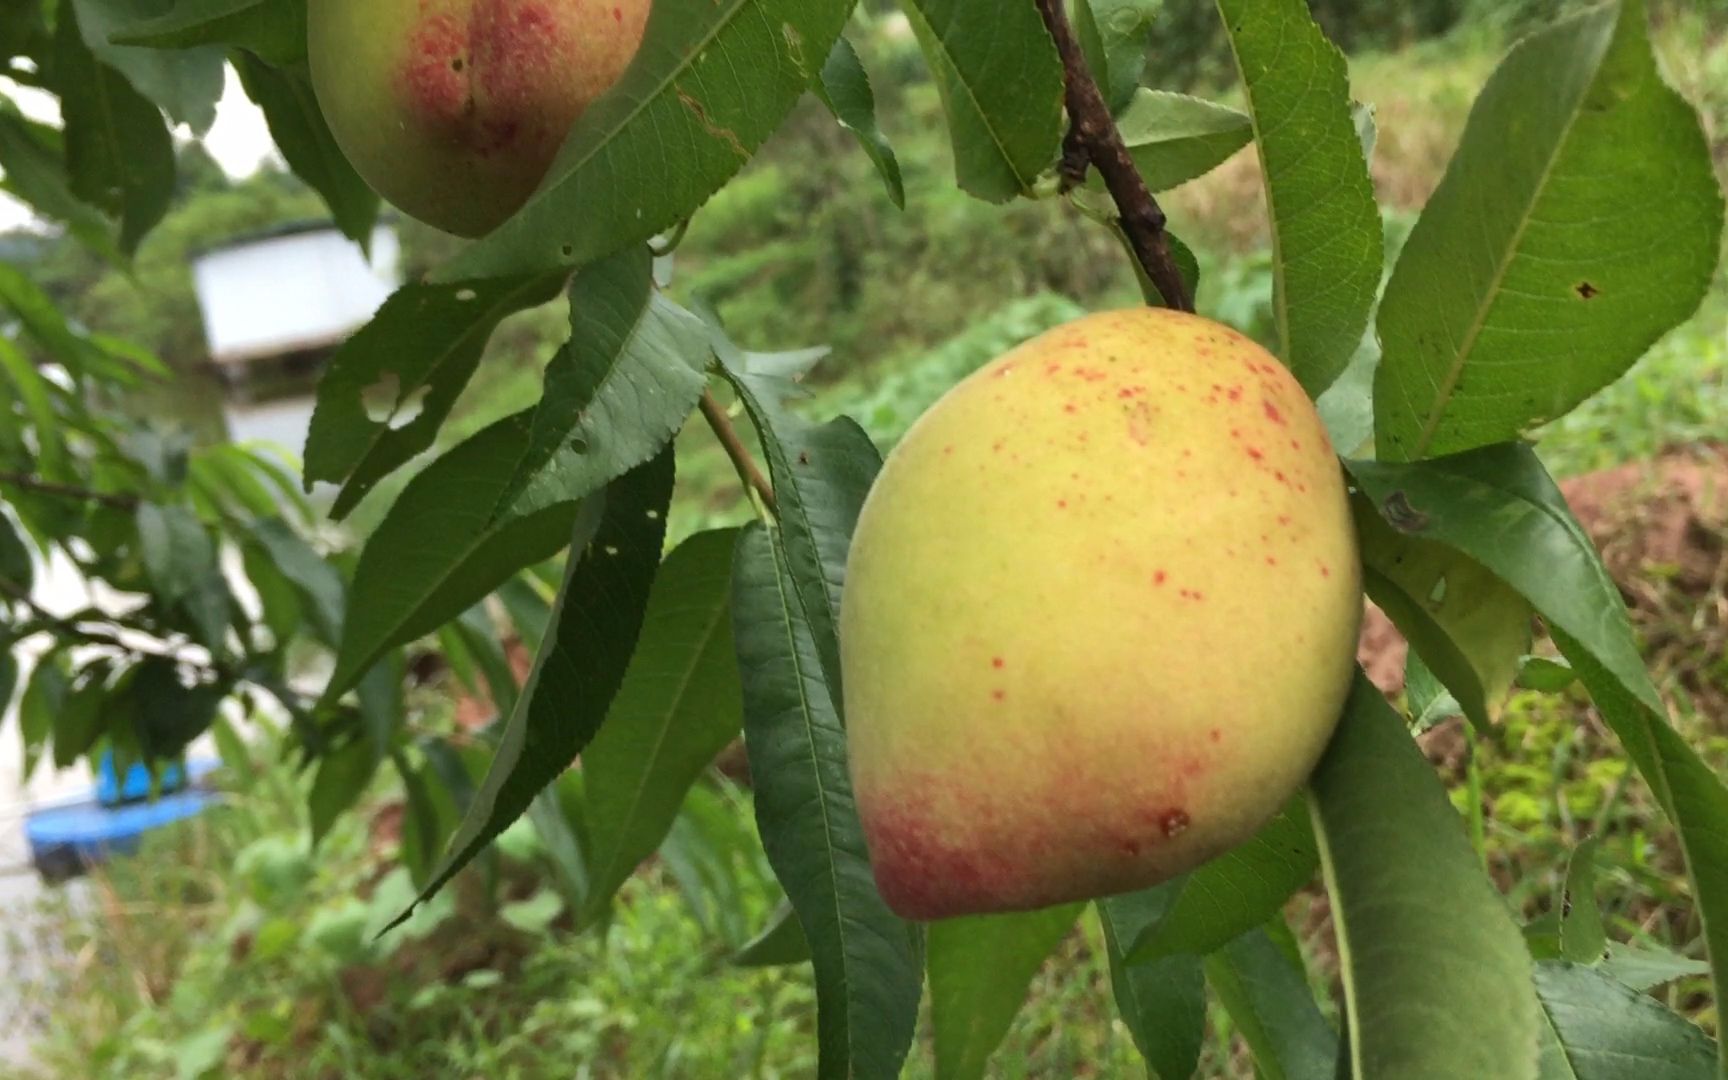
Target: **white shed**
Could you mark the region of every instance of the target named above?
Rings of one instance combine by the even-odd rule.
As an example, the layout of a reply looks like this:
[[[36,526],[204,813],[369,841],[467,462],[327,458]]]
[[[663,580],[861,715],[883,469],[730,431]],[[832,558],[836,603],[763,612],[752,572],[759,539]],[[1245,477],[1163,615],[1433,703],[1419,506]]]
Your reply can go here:
[[[400,248],[393,224],[380,223],[373,232],[370,259],[328,222],[293,224],[265,233],[240,238],[194,256],[193,273],[209,354],[228,391],[224,407],[230,436],[237,441],[269,441],[299,452],[309,423],[316,377],[332,352],[355,331],[368,322],[398,284]]]

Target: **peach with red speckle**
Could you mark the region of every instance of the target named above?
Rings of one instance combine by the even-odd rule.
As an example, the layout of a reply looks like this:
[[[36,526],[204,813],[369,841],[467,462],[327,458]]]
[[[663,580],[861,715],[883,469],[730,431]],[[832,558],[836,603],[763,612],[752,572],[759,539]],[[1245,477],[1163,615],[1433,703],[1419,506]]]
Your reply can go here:
[[[652,0],[310,0],[308,52],[317,99],[339,145],[368,183],[405,212],[452,233],[473,237],[489,231],[516,211],[542,181],[571,128],[591,103],[617,82],[640,48]]]
[[[1145,887],[1190,869],[1251,837],[1305,780],[1329,737],[1349,684],[1362,601],[1356,547],[1341,472],[1317,414],[1293,377],[1252,342],[1195,316],[1148,309],[1097,315],[1031,342],[964,381],[917,423],[888,461],[858,523],[841,612],[848,748],[858,803],[880,891],[896,911],[918,920],[1031,908]],[[1241,390],[1240,403],[1183,391],[1215,384]],[[1010,365],[1029,365],[1037,379],[993,379]]]

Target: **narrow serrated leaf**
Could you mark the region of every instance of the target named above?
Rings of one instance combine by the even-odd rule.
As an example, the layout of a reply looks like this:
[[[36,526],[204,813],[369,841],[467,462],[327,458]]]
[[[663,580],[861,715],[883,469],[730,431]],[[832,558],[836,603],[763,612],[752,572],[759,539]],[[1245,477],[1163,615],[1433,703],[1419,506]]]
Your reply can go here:
[[[734,571],[734,630],[745,697],[745,722],[759,828],[768,857],[800,918],[813,955],[818,1001],[819,1078],[889,1080],[898,1077],[912,1038],[923,981],[915,928],[890,913],[875,887],[846,761],[845,736],[818,658],[812,627],[792,586],[794,573],[773,533],[754,524],[740,538]]]
[[[1328,388],[1354,356],[1374,303],[1383,270],[1383,231],[1359,137],[1351,115],[1346,61],[1316,25],[1304,0],[1217,0],[1244,83],[1265,181],[1273,251],[1274,305],[1280,355],[1312,397]]]
[[[943,920],[928,930],[927,953],[937,1077],[941,1080],[983,1080],[990,1058],[1007,1033],[1026,996],[1031,981],[1051,953],[1071,931],[1085,905],[1071,904],[1030,912]]]
[[[674,478],[672,453],[668,450],[610,484],[594,501],[603,504],[593,538],[572,552],[547,637],[542,641],[526,684],[504,728],[485,780],[474,796],[446,854],[416,902],[428,900],[487,845],[529,809],[538,794],[562,774],[600,730],[634,652],[659,563]]]
[[[587,900],[579,921],[589,924],[603,912],[619,886],[663,841],[692,783],[739,734],[742,723],[742,702],[730,622],[732,557],[738,539],[735,529],[701,533],[685,541],[667,558],[656,579],[642,628],[641,640],[605,724],[583,756],[585,810],[591,833]]]
[[[868,74],[851,42],[841,36],[836,42],[813,89],[841,125],[854,134],[863,150],[875,166],[894,205],[902,210],[905,206],[905,191],[899,162],[891,145],[877,123],[875,98]]]

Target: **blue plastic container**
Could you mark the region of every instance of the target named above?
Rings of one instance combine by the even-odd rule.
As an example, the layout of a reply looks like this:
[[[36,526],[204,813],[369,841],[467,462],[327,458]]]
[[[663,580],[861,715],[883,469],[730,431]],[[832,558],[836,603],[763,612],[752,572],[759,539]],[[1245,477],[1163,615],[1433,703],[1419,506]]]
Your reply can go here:
[[[37,871],[48,881],[65,880],[116,854],[134,853],[145,833],[199,814],[219,798],[215,793],[185,786],[189,779],[196,780],[218,767],[214,761],[192,762],[185,770],[175,766],[163,780],[160,797],[150,800],[150,771],[141,765],[129,771],[122,785],[110,758],[100,762],[98,782],[90,795],[35,810],[25,819],[25,833]]]

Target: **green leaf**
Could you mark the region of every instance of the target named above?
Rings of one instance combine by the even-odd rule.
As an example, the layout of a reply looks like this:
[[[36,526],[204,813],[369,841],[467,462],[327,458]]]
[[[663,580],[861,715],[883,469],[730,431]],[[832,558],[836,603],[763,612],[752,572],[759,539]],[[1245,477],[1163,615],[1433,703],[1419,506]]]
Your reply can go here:
[[[34,561],[29,547],[11,518],[0,512],[0,579],[6,583],[5,594],[0,600],[7,600],[30,595],[35,580]]]
[[[246,93],[263,111],[274,143],[294,173],[322,196],[341,232],[364,250],[369,250],[380,203],[378,196],[369,188],[340,151],[318,105],[307,71],[303,68],[274,68],[243,52],[236,57],[236,66]]]
[[[39,345],[74,374],[83,374],[92,363],[93,346],[71,330],[53,298],[20,269],[10,264],[0,263],[0,305],[11,312]]]
[[[838,644],[839,611],[848,551],[862,505],[882,465],[881,455],[862,428],[847,416],[816,426],[784,408],[784,400],[801,393],[794,384],[783,380],[741,373],[734,348],[722,336],[714,342],[729,379],[738,392],[762,440],[774,486],[780,530],[777,541],[790,568],[792,586],[818,652],[822,678],[843,713],[843,687]]]
[[[839,37],[812,89],[843,127],[852,132],[882,178],[890,199],[897,208],[905,209],[904,184],[898,160],[891,145],[877,123],[875,98],[868,75],[853,45],[844,37]]]
[[[99,659],[86,667],[74,682],[53,719],[53,759],[57,768],[69,768],[91,750],[101,735],[110,693],[109,678],[111,664]]]
[[[181,50],[203,45],[235,46],[256,54],[269,63],[282,67],[298,65],[306,60],[306,5],[304,0],[179,0],[170,11],[117,26],[110,38],[117,44]]]
[[[819,1077],[888,1080],[898,1076],[912,1039],[923,982],[915,929],[890,913],[874,884],[846,761],[845,735],[823,675],[811,627],[792,588],[793,572],[775,536],[760,525],[751,525],[741,536],[734,571],[734,629],[745,698],[745,723],[760,834],[769,859],[798,914],[811,948],[818,993]]]
[[[1532,637],[1530,604],[1496,575],[1454,549],[1400,532],[1382,519],[1370,502],[1359,498],[1351,500],[1362,553],[1365,586],[1370,598],[1391,618],[1432,673],[1450,691],[1465,714],[1479,730],[1486,731],[1514,680],[1520,662],[1529,649]]]
[[[1662,334],[1691,315],[1706,291],[1718,257],[1724,205],[1697,116],[1660,78],[1646,38],[1642,2],[1593,7],[1526,38],[1514,48],[1478,98],[1457,155],[1406,244],[1382,304],[1378,325],[1385,352],[1376,382],[1377,452],[1387,460],[1414,460],[1506,441],[1566,412],[1622,375]]]
[[[1646,996],[1617,983],[1599,971],[1563,962],[1544,962],[1535,966],[1535,984],[1546,1021],[1541,1069],[1542,1080],[1707,1080],[1716,1076],[1716,1045],[1695,1025]]]
[[[636,249],[585,269],[572,285],[572,339],[547,368],[544,396],[537,407],[498,422],[436,461],[411,482],[370,539],[356,571],[337,669],[326,697],[340,695],[386,649],[432,631],[476,602],[521,568],[545,560],[567,544],[578,519],[577,502],[658,453],[680,428],[706,387],[705,366],[710,355],[702,322],[655,293],[647,250]]]
[[[562,774],[600,730],[634,653],[660,558],[674,477],[672,456],[669,450],[610,484],[594,501],[603,504],[593,538],[571,553],[547,637],[542,641],[527,682],[507,722],[486,779],[474,797],[442,863],[420,893],[425,902],[496,837],[527,811],[538,793]]]
[[[810,946],[791,902],[782,901],[768,926],[733,955],[732,962],[740,967],[760,967],[787,966],[809,962],[811,958]]]
[[[1166,914],[1177,890],[1168,885],[1102,900],[1095,904],[1104,933],[1114,999],[1120,1016],[1155,1080],[1185,1080],[1196,1072],[1205,1034],[1206,1018],[1205,984],[1200,956],[1174,953],[1146,962],[1127,960],[1127,946],[1140,938]]]
[[[66,658],[60,652],[53,652],[38,659],[20,699],[18,717],[23,749],[23,764],[21,775],[26,782],[33,773],[41,751],[51,736],[56,718],[62,713],[71,684]]]
[[[1666,722],[1666,710],[1644,667],[1620,594],[1562,495],[1529,447],[1511,443],[1415,464],[1354,463],[1350,466],[1358,485],[1394,527],[1449,546],[1480,562],[1530,601],[1677,828],[1693,883],[1693,893],[1709,946],[1718,993],[1728,997],[1728,835],[1719,826],[1728,819],[1728,788]]]
[[[137,665],[126,690],[138,746],[147,763],[179,758],[192,741],[209,729],[216,717],[216,711],[227,690],[222,685],[206,683],[189,686],[182,681],[178,666],[173,660],[160,657],[148,657]]]
[[[953,145],[959,186],[977,198],[1000,203],[1031,192],[1035,181],[1056,161],[1063,135],[1064,74],[1056,47],[1033,3],[981,4],[964,0],[903,0],[902,6],[918,38],[943,101]]]
[[[320,760],[309,795],[311,843],[315,850],[341,815],[354,807],[371,783],[381,760],[376,749],[368,740],[361,738],[353,740]]]
[[[1245,85],[1265,181],[1273,249],[1274,299],[1279,355],[1313,397],[1337,379],[1356,352],[1374,303],[1383,271],[1383,232],[1356,126],[1351,116],[1346,61],[1313,21],[1304,0],[1217,0]]]
[[[44,217],[63,224],[85,247],[106,260],[119,261],[120,255],[108,224],[97,211],[74,196],[66,173],[58,131],[30,121],[8,109],[0,108],[0,171],[4,178],[0,188],[27,204]]]
[[[514,277],[454,285],[410,284],[392,295],[373,319],[338,350],[321,380],[306,446],[304,474],[307,487],[319,481],[345,485],[330,513],[340,520],[384,477],[429,447],[478,366],[488,341],[502,319],[553,299],[563,282],[562,274],[537,278]],[[369,414],[367,396],[380,390],[389,393],[389,417],[374,421]]]
[[[37,469],[46,480],[64,479],[66,475],[66,452],[61,430],[59,415],[54,406],[48,383],[25,354],[7,338],[0,336],[0,373],[10,381],[36,436]]]
[[[1090,66],[1112,112],[1119,113],[1128,105],[1138,89],[1145,68],[1149,31],[1162,9],[1162,0],[1077,0],[1073,4],[1075,24]]]
[[[1118,119],[1119,129],[1135,163],[1151,190],[1160,192],[1205,175],[1250,142],[1254,133],[1251,119],[1239,111],[1198,98],[1173,92],[1139,89]]]
[[[1263,930],[1253,930],[1206,958],[1204,967],[1208,982],[1253,1053],[1258,1075],[1266,1080],[1331,1080],[1335,1076],[1339,1039],[1320,1011],[1302,971]]]
[[[1286,805],[1277,817],[1247,842],[1163,887],[1169,902],[1138,936],[1130,940],[1129,958],[1136,963],[1178,953],[1202,955],[1210,953],[1274,917],[1294,893],[1313,879],[1318,863],[1318,852],[1305,802],[1299,796]]]
[[[620,885],[663,841],[692,783],[739,734],[742,724],[741,694],[729,620],[732,562],[736,530],[700,533],[681,544],[666,560],[655,581],[637,649],[604,726],[583,755],[585,807],[593,840],[589,854],[589,892],[580,922],[589,924],[603,912]]]
[[[250,523],[247,532],[255,546],[267,555],[274,568],[296,591],[319,639],[331,646],[340,641],[346,606],[346,587],[339,572],[285,521],[281,517]]]
[[[927,960],[931,993],[937,1078],[941,1080],[983,1080],[990,1058],[1008,1031],[1025,998],[1031,980],[1072,929],[1085,905],[1071,904],[1025,913],[952,919],[933,924],[928,931]]]
[[[1709,964],[1682,956],[1663,948],[1646,945],[1637,947],[1610,942],[1607,949],[1608,955],[1598,966],[1603,973],[1635,991],[1643,992],[1676,980],[1711,973]]]
[[[1360,672],[1340,726],[1311,781],[1312,802],[1327,885],[1332,902],[1348,1016],[1347,1060],[1353,1077],[1450,1080],[1462,1076],[1533,1080],[1536,1074],[1539,1016],[1530,986],[1531,959],[1502,899],[1485,877],[1445,791],[1396,714]]]
[[[140,554],[153,592],[165,606],[182,611],[192,620],[200,642],[218,653],[223,649],[233,603],[217,559],[217,548],[198,519],[184,506],[144,502],[135,512]]]
[[[67,166],[74,194],[121,219],[120,246],[128,254],[134,253],[143,236],[165,216],[175,191],[176,167],[172,140],[157,106],[135,90],[120,72],[98,61],[85,42],[78,23],[78,2],[62,4],[56,36],[55,71],[59,84]]]
[[[1565,960],[1581,964],[1594,964],[1604,960],[1608,941],[1595,896],[1594,859],[1598,844],[1594,837],[1579,843],[1570,860],[1560,909],[1559,936],[1561,955]]]
[[[115,35],[137,17],[138,0],[67,0],[76,11],[85,42],[103,63],[118,70],[135,89],[166,112],[175,122],[187,124],[194,135],[203,136],[216,119],[216,104],[224,89],[224,54],[220,48],[206,47],[166,51],[126,46],[114,42]]]
[[[539,272],[585,264],[649,240],[688,218],[741,169],[809,88],[834,45],[853,6],[851,0],[716,0],[710,3],[657,5],[636,61],[616,87],[592,105],[579,120],[539,189],[521,211],[434,276],[454,281]]]

